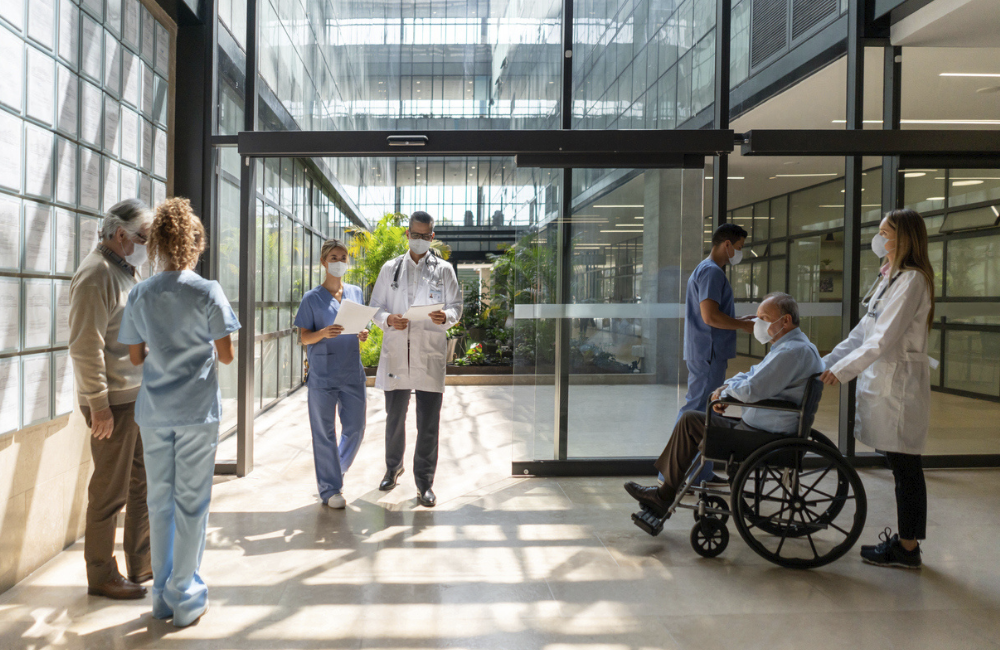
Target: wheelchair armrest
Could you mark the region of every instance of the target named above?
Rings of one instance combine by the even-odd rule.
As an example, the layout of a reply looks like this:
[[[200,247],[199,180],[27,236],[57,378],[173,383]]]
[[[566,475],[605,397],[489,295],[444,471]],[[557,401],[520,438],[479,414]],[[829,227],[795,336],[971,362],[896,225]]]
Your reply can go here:
[[[708,405],[706,411],[706,422],[713,411],[713,407],[717,404],[722,404],[728,406],[735,406],[743,408],[753,408],[767,410],[772,410],[797,413],[801,415],[802,411],[802,407],[795,404],[793,402],[780,400],[763,400],[753,403],[747,403],[727,397],[727,398],[711,401]]]

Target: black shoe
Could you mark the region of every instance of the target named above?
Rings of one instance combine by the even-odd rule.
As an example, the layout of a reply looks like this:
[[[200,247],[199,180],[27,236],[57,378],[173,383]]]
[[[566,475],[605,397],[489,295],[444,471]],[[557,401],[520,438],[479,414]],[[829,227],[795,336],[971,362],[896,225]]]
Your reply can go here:
[[[650,487],[642,486],[634,482],[630,481],[623,485],[627,493],[659,517],[664,517],[672,503],[664,500],[659,495],[657,487]]]
[[[877,566],[919,569],[922,565],[919,546],[911,551],[907,551],[900,542],[898,534],[891,534],[891,529],[887,528],[880,534],[881,543],[873,546],[862,546],[860,553],[863,561]]]
[[[401,467],[396,470],[388,470],[386,473],[379,486],[379,491],[389,491],[393,489],[397,486],[399,477],[404,473],[404,468]]]
[[[428,488],[422,492],[418,492],[418,501],[420,505],[429,508],[436,506],[436,497],[432,489]]]

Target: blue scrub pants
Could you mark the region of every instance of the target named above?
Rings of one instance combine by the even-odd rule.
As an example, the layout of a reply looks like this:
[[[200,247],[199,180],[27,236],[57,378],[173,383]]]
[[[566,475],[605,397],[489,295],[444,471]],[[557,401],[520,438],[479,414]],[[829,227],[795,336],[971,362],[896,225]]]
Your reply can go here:
[[[705,412],[710,397],[713,391],[724,384],[728,363],[728,359],[720,359],[713,356],[708,360],[686,360],[688,371],[688,389],[685,403],[681,408],[677,417],[678,422],[683,414],[689,411]],[[696,481],[710,480],[713,475],[714,463],[706,462],[705,466]],[[660,481],[664,479],[660,474]]]
[[[152,590],[153,616],[159,619],[173,618],[173,624],[178,627],[190,625],[207,609],[207,587],[198,572],[204,549],[220,424],[216,423],[166,428],[142,427],[141,431],[147,480],[147,501],[149,513],[151,545],[151,562],[154,578]]]
[[[325,502],[332,496],[342,492],[344,475],[355,459],[364,435],[366,424],[366,388],[364,382],[333,388],[321,388],[308,385],[308,408],[312,434],[315,468],[320,498]],[[336,418],[339,413],[341,433],[339,446],[336,435]]]

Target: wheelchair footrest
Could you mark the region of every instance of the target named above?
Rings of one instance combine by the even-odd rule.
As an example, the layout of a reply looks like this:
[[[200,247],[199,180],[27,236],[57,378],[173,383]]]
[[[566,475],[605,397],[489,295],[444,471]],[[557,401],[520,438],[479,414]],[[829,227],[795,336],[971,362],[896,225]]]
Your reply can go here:
[[[634,524],[643,530],[648,534],[655,537],[662,531],[664,522],[666,518],[661,518],[647,508],[643,507],[640,511],[631,515]]]

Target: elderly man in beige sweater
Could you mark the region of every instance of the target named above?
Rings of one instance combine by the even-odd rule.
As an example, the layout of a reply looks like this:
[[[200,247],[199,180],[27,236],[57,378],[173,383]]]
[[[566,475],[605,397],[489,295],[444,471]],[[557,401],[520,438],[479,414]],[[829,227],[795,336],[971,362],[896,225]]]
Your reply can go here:
[[[146,499],[146,477],[139,429],[134,418],[134,407],[142,377],[142,367],[131,365],[128,346],[118,342],[118,332],[129,293],[138,280],[137,268],[146,262],[145,245],[153,215],[145,203],[131,198],[114,205],[105,217],[100,244],[82,260],[72,281],[70,291],[70,353],[72,358],[80,407],[92,434],[90,440],[94,469],[89,485],[84,552],[90,594],[116,599],[143,598],[147,590],[140,584],[151,579],[149,523]],[[124,527],[124,549],[128,578],[121,575],[114,554],[117,517],[124,506],[126,513]]]

